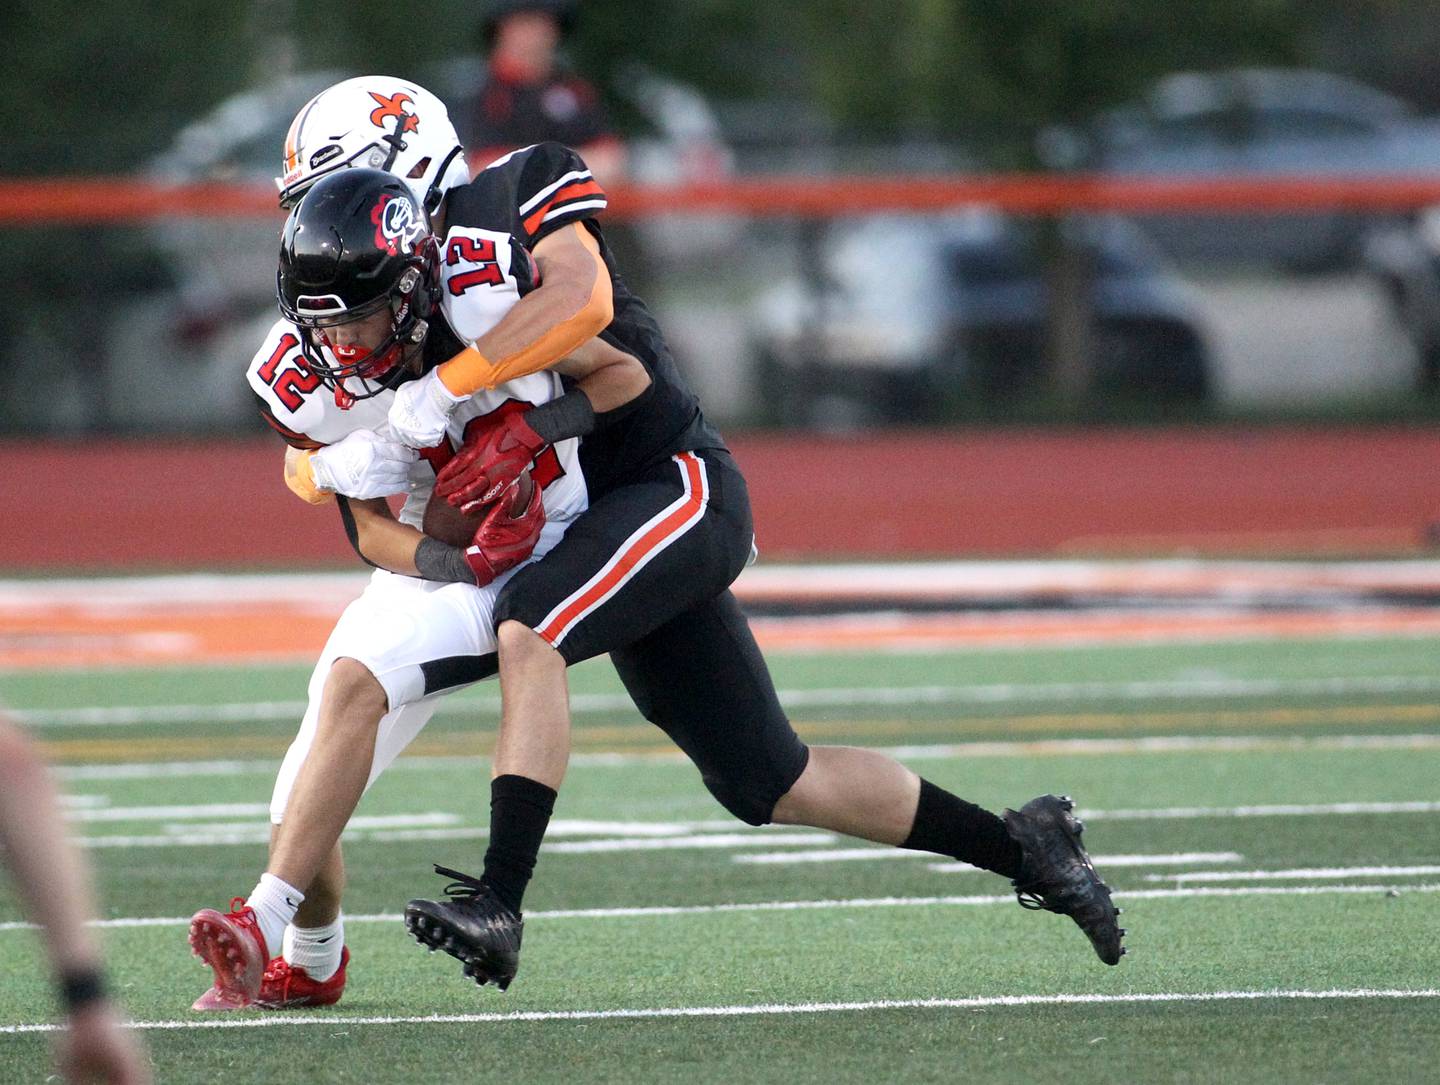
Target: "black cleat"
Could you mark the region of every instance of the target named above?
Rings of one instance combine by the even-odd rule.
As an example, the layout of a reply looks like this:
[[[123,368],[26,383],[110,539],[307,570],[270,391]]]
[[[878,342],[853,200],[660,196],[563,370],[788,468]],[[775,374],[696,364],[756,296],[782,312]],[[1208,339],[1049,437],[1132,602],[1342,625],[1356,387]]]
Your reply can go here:
[[[1043,795],[1029,802],[1018,812],[1007,809],[1003,816],[1009,834],[1020,846],[1023,854],[1021,876],[1012,882],[1021,906],[1033,910],[1047,910],[1071,917],[1088,937],[1100,959],[1108,965],[1115,965],[1126,952],[1121,943],[1125,931],[1117,926],[1118,910],[1113,906],[1108,887],[1099,877],[1081,843],[1082,824],[1070,813],[1075,804],[1066,796]]]
[[[455,880],[444,889],[451,901],[411,900],[405,908],[405,926],[419,943],[431,950],[442,949],[463,963],[463,973],[481,987],[492,981],[504,992],[516,974],[524,919],[499,900],[492,889],[482,881],[453,870],[436,865],[435,872]]]

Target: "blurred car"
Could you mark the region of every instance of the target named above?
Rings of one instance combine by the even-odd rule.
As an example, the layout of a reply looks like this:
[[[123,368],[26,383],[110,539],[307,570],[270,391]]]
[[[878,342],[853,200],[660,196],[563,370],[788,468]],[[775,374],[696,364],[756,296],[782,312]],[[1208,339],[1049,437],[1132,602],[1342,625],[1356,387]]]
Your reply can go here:
[[[1440,395],[1440,208],[1431,207],[1404,220],[1375,228],[1366,237],[1363,259],[1364,267],[1380,284],[1399,324],[1415,353],[1415,390],[1427,396]]]
[[[274,219],[190,218],[161,222],[149,228],[149,241],[167,267],[170,286],[134,303],[115,320],[107,337],[107,407],[118,424],[156,430],[212,429],[217,424],[242,425],[254,418],[253,400],[243,380],[244,365],[275,317],[274,291],[278,238],[283,218],[278,208]],[[353,72],[312,71],[277,80],[229,98],[181,130],[169,147],[149,164],[147,174],[161,184],[251,180],[270,189],[277,172],[286,130],[299,109],[315,94]],[[644,182],[712,180],[729,172],[733,158],[703,97],[641,67],[628,71],[621,91],[648,129],[627,140],[630,178]],[[678,250],[690,255],[731,242],[738,225],[732,221],[689,220],[673,215],[659,231],[639,223],[636,231],[647,256],[662,260]],[[416,75],[419,82],[438,95],[455,115],[480,84],[484,61],[470,56],[438,62]],[[179,364],[167,368],[174,394],[161,401],[146,393],[157,350],[173,355],[179,347]]]
[[[1039,151],[1051,167],[1143,175],[1394,175],[1440,171],[1440,123],[1417,118],[1407,103],[1357,81],[1323,72],[1299,69],[1241,69],[1212,72],[1183,72],[1161,79],[1139,102],[1101,114],[1079,128],[1053,128],[1041,136]],[[1168,254],[1183,263],[1255,264],[1304,271],[1323,271],[1355,267],[1363,254],[1366,235],[1387,216],[1337,211],[1282,214],[1149,215],[1137,220]]]
[[[832,222],[815,241],[813,265],[781,280],[758,304],[756,353],[761,396],[774,422],[797,422],[826,427],[938,420],[963,397],[994,399],[1044,392],[1050,290],[1044,276],[1038,223],[980,211],[950,216],[880,216]],[[1088,301],[1093,317],[1089,371],[1096,394],[1190,402],[1204,401],[1211,389],[1211,365],[1195,299],[1139,230],[1114,216],[1088,216],[1064,224],[1090,272]]]

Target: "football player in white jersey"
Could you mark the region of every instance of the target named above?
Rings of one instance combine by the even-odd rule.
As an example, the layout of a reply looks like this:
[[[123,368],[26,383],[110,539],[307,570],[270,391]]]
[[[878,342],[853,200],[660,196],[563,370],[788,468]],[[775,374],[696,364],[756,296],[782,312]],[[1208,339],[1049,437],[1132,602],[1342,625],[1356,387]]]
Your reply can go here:
[[[321,178],[293,211],[283,233],[278,284],[282,314],[250,366],[248,378],[268,420],[300,452],[288,462],[293,487],[321,501],[332,490],[360,555],[377,569],[368,588],[342,615],[312,675],[308,710],[279,773],[272,799],[273,840],[270,863],[245,907],[227,915],[203,909],[191,924],[191,946],[215,971],[215,985],[196,1002],[196,1009],[227,1009],[253,1004],[275,1008],[333,1003],[343,991],[347,958],[338,910],[344,870],[337,839],[360,796],[429,720],[437,697],[496,672],[492,608],[496,593],[519,564],[548,551],[588,503],[574,440],[557,440],[530,470],[527,493],[510,492],[490,505],[468,545],[456,546],[420,533],[436,472],[461,444],[489,431],[514,410],[565,409],[559,376],[540,373],[481,392],[460,408],[444,441],[418,456],[380,435],[396,386],[450,356],[499,319],[531,284],[531,267],[479,230],[449,231],[443,250],[412,191],[392,175],[363,167]],[[598,340],[575,351],[562,371],[604,402],[607,388],[646,380],[638,361]],[[408,494],[398,520],[391,516],[384,493]]]

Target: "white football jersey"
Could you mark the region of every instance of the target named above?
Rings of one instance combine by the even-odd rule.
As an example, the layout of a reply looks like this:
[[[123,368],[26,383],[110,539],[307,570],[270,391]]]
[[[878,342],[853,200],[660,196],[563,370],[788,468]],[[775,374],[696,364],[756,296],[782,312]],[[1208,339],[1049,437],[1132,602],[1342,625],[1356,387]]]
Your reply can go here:
[[[334,395],[303,363],[299,328],[284,319],[275,322],[250,364],[246,377],[275,427],[294,444],[328,445],[359,429],[379,430],[385,425],[395,392],[386,390],[342,409]],[[458,226],[446,233],[441,266],[441,313],[459,338],[470,343],[492,328],[519,299],[519,277],[530,282],[529,269],[511,269],[512,249],[509,235]],[[544,370],[477,393],[456,408],[446,432],[450,448],[437,454],[426,452],[411,469],[412,489],[399,515],[401,522],[420,528],[438,468],[465,441],[467,427],[514,402],[539,405],[563,394],[559,375]],[[587,508],[588,497],[578,458],[579,439],[570,438],[541,453],[531,472],[541,486],[547,520],[553,524],[572,520]],[[360,381],[348,377],[346,385],[357,393],[365,391]]]

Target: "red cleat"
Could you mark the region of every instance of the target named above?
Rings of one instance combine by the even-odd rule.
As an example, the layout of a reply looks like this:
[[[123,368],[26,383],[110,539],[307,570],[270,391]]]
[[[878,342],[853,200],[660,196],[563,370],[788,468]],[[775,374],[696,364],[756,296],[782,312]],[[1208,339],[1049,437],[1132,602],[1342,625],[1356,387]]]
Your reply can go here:
[[[215,979],[214,986],[197,1000],[191,1008],[198,1010],[230,1010],[243,1008],[254,1003],[260,992],[265,963],[269,957],[264,938],[252,909],[244,905],[244,898],[232,898],[230,913],[221,913],[213,909],[203,909],[192,917],[189,930],[189,941],[193,952],[212,969]]]
[[[260,1009],[280,1010],[331,1005],[339,1001],[344,991],[349,954],[347,946],[342,951],[339,968],[329,979],[322,981],[313,980],[303,967],[290,964],[281,957],[274,958],[267,965],[264,971],[259,995],[253,1002]]]

